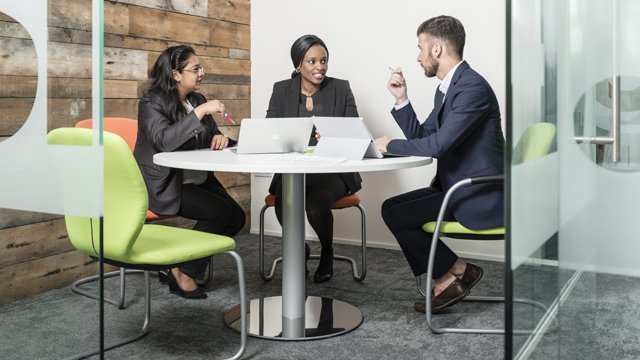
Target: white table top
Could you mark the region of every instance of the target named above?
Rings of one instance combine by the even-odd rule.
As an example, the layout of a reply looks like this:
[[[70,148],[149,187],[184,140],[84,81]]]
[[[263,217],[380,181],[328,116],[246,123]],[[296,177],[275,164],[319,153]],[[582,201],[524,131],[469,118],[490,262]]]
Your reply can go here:
[[[322,173],[382,171],[416,167],[427,165],[433,161],[431,157],[393,157],[381,159],[371,159],[338,161],[326,158],[318,158],[308,154],[237,154],[228,149],[216,151],[203,149],[201,150],[167,152],[155,154],[153,158],[154,163],[165,167],[199,170],[233,172],[266,172],[289,173]]]

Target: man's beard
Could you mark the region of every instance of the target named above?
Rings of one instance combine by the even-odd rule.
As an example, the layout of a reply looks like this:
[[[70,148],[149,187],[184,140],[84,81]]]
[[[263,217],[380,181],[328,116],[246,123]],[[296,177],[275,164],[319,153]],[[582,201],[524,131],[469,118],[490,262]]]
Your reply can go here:
[[[424,71],[426,77],[431,78],[437,75],[437,72],[439,67],[439,63],[437,60],[433,62],[429,58],[429,66],[427,67],[423,67]]]

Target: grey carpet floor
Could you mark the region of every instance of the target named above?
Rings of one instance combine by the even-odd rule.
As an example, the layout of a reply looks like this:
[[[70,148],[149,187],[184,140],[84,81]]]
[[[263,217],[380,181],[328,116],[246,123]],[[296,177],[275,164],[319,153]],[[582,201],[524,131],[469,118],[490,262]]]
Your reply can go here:
[[[412,275],[401,251],[370,248],[368,252],[368,273],[363,283],[353,281],[348,263],[335,261],[334,276],[328,283],[314,284],[310,275],[306,282],[306,294],[335,298],[357,306],[365,317],[362,325],[353,331],[337,337],[311,341],[276,341],[249,337],[243,359],[503,359],[503,336],[489,335],[435,335],[426,329],[423,315],[413,311],[413,302],[420,300]],[[168,293],[168,289],[152,277],[151,332],[144,338],[134,343],[106,352],[106,359],[218,359],[233,356],[239,343],[239,336],[223,323],[224,312],[238,303],[235,264],[229,256],[218,256],[215,261],[213,281],[206,287],[208,299],[192,302]],[[0,316],[3,324],[0,328],[0,359],[55,359],[86,351],[97,346],[98,307],[96,301],[72,293],[68,287],[0,306]],[[143,321],[142,275],[127,276],[127,307],[123,311],[105,304],[105,343],[136,333]],[[281,273],[279,268],[273,281],[266,283],[258,277],[257,240],[256,235],[244,235],[237,238],[237,252],[244,258],[247,298],[281,295]],[[458,326],[502,326],[504,310],[500,305],[461,303],[434,317],[440,324]],[[475,261],[485,269],[485,277],[472,291],[477,294],[501,294],[503,283],[503,263]],[[359,258],[359,247],[336,244],[335,253]],[[280,250],[280,238],[268,237],[268,255],[274,257]],[[105,280],[106,294],[117,294],[117,278]],[[309,260],[309,269],[313,275],[317,261]],[[314,253],[319,252],[319,243],[310,242]]]
[[[413,277],[401,251],[370,248],[368,252],[368,272],[364,283],[353,281],[348,263],[335,261],[334,276],[328,283],[314,284],[311,275],[306,281],[306,294],[336,298],[357,306],[365,317],[362,325],[353,331],[337,337],[311,341],[275,341],[249,337],[244,359],[504,359],[504,337],[500,335],[434,334],[426,329],[424,315],[413,311],[413,302],[420,300]],[[169,294],[168,289],[152,277],[151,331],[146,337],[134,343],[106,352],[106,359],[221,359],[235,354],[240,337],[223,323],[224,312],[238,303],[235,264],[229,256],[217,256],[214,265],[214,279],[206,288],[208,300],[191,301]],[[638,278],[591,274],[582,277],[575,291],[560,312],[559,330],[546,334],[532,355],[531,359],[640,359],[640,343],[636,340],[640,324],[640,287]],[[72,293],[68,287],[0,306],[0,359],[59,359],[98,347],[98,305],[96,301]],[[110,305],[105,306],[105,343],[133,334],[141,327],[143,316],[142,275],[127,276],[127,308],[121,311]],[[433,317],[441,326],[503,327],[504,309],[499,304],[461,303]],[[281,273],[279,268],[273,281],[265,283],[258,277],[257,238],[254,234],[237,237],[237,252],[244,258],[247,298],[281,295]],[[538,267],[533,269],[521,268],[514,275],[516,296],[531,297],[547,305],[556,297],[559,287],[557,269]],[[473,260],[485,269],[485,276],[471,293],[486,295],[502,295],[504,264]],[[529,308],[514,306],[519,325],[532,324],[540,315]],[[337,244],[334,252],[359,259],[359,247]],[[268,237],[268,259],[277,256],[280,250],[280,238]],[[118,287],[118,278],[105,279],[106,296],[115,297]],[[308,266],[313,274],[317,262],[311,259]],[[319,244],[310,241],[314,253],[319,252]],[[516,337],[513,342],[519,347],[525,339]]]

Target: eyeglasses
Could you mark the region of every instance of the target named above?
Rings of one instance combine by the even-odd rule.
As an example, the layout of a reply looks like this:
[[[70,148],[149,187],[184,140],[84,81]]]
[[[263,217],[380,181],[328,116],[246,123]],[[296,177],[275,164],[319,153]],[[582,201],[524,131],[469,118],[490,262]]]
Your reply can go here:
[[[193,73],[197,75],[202,74],[204,74],[204,69],[202,66],[198,65],[197,66],[191,69],[184,69],[184,71],[188,71]]]

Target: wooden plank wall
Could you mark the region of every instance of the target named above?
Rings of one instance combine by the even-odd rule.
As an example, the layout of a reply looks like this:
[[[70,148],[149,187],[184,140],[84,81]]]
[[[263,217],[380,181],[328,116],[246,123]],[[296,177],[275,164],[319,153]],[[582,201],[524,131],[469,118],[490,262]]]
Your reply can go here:
[[[205,70],[205,76],[200,91],[209,99],[218,99],[224,102],[228,113],[238,120],[250,116],[250,0],[123,0],[104,2],[104,116],[137,118],[137,103],[146,86],[148,71],[164,48],[180,44],[188,44],[193,46]],[[0,209],[0,285],[0,304],[67,285],[76,279],[96,272],[96,262],[76,252],[68,241],[63,220],[57,215]],[[48,0],[48,125],[48,129],[73,125],[79,120],[91,117],[91,0]],[[0,141],[6,140],[18,131],[27,117],[33,104],[37,82],[36,53],[28,32],[12,18],[0,12]],[[250,178],[247,174],[217,173],[218,178],[246,211],[248,221],[243,232],[248,232],[250,215]],[[236,139],[238,128],[221,117],[216,117],[221,130]],[[189,227],[194,223],[186,219],[177,218],[162,221],[169,225]]]

